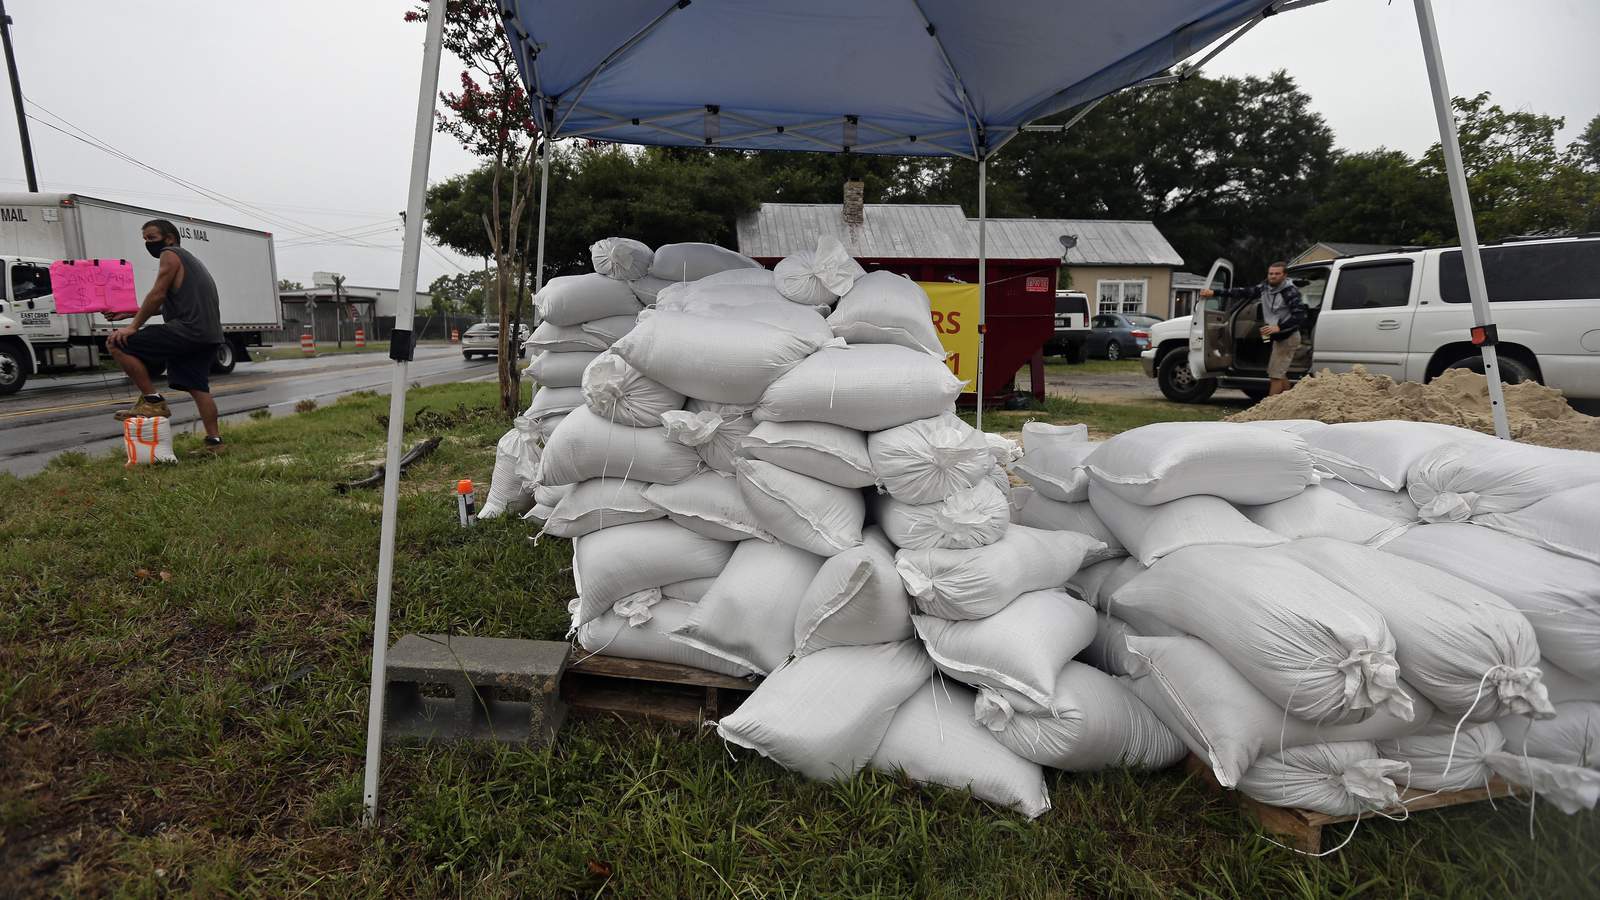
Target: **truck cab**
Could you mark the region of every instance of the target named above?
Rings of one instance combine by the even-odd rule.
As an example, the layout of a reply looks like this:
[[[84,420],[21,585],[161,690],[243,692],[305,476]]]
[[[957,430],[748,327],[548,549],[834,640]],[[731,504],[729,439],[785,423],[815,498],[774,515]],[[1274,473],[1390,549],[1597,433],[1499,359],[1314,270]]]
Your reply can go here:
[[[69,368],[94,364],[96,355],[94,346],[75,346],[69,343],[69,325],[67,317],[56,314],[50,279],[49,260],[20,257],[0,258],[0,349],[0,395],[13,394],[19,390],[33,372],[55,368]]]

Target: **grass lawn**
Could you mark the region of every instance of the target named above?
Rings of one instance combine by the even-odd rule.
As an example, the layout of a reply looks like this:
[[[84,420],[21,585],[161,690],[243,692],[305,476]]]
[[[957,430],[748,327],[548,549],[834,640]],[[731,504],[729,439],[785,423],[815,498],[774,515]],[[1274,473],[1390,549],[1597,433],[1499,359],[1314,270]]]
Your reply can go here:
[[[315,357],[356,353],[375,353],[388,354],[389,342],[368,340],[363,348],[355,348],[353,339],[345,341],[342,348],[331,341],[318,341]],[[255,361],[265,361],[287,359],[300,359],[306,356],[298,344],[283,344],[270,347],[249,348],[251,359]]]
[[[368,395],[293,417],[230,427],[227,455],[208,460],[188,435],[178,437],[179,466],[126,470],[112,458],[66,455],[30,480],[0,476],[0,794],[0,895],[492,896],[862,896],[1011,897],[1149,894],[1276,896],[1371,895],[1592,896],[1600,879],[1600,818],[1505,802],[1364,824],[1348,848],[1327,860],[1304,859],[1264,841],[1232,808],[1179,773],[1050,775],[1055,810],[1033,824],[956,793],[869,773],[839,786],[809,783],[746,751],[729,752],[714,735],[598,722],[569,724],[553,751],[464,746],[387,750],[383,826],[358,828],[379,490],[336,496],[331,483],[366,473],[381,451],[386,400]],[[528,542],[529,525],[510,518],[459,529],[449,486],[463,475],[486,483],[504,422],[488,412],[495,388],[480,383],[413,390],[408,443],[438,433],[446,442],[402,482],[393,630],[559,639],[572,586],[567,541]],[[1135,421],[1085,403],[1076,409],[1108,429]]]
[[[1142,375],[1141,362],[1136,358],[1125,359],[1114,361],[1099,359],[1089,359],[1079,364],[1069,364],[1059,357],[1048,357],[1045,368],[1048,375]]]
[[[1092,431],[1108,435],[1155,422],[1178,421],[1217,421],[1237,411],[1234,407],[1203,404],[1178,404],[1165,401],[1091,402],[1051,394],[1042,401],[1034,401],[1028,409],[1019,411],[985,408],[984,425],[988,431],[1018,432],[1027,421],[1040,421],[1058,424],[1087,423]],[[974,414],[968,410],[960,415],[968,423],[974,422]]]

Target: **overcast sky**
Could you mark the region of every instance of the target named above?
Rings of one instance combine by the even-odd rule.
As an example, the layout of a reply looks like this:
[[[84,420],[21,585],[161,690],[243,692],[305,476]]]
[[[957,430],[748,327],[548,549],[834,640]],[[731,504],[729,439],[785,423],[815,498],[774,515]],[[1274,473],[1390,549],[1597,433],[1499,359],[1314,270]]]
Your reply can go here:
[[[66,130],[75,126],[145,164],[230,199],[222,204],[40,124],[30,123],[42,189],[79,192],[269,230],[275,233],[280,276],[308,283],[313,270],[343,271],[352,285],[393,286],[399,278],[399,211],[404,207],[423,28],[401,21],[407,2],[335,0],[164,0],[155,4],[117,0],[9,0],[24,93],[36,104],[29,112]],[[1264,74],[1280,67],[1292,71],[1345,148],[1368,149],[1383,145],[1419,154],[1436,138],[1411,1],[1332,0],[1268,20],[1206,67],[1213,74]],[[1600,110],[1600,0],[1435,0],[1452,93],[1466,96],[1488,89],[1503,106],[1567,117],[1563,143]],[[25,189],[12,116],[0,114],[0,190]],[[433,181],[472,168],[472,158],[442,134],[434,139]],[[449,253],[423,250],[421,287],[438,275],[481,264]],[[442,82],[452,84],[460,67],[446,61]]]

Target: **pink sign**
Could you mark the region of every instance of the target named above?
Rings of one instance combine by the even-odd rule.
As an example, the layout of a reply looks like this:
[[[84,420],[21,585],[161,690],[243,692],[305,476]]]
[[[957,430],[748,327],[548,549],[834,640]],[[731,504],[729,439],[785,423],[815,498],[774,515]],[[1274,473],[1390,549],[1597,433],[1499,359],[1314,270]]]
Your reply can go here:
[[[136,313],[139,307],[132,266],[125,260],[98,259],[56,261],[50,265],[51,285],[57,313]]]

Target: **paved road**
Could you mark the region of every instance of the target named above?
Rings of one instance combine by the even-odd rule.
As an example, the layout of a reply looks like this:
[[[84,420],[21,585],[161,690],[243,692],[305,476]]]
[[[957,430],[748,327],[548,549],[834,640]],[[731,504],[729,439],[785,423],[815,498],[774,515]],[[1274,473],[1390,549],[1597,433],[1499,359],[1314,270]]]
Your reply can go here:
[[[97,373],[31,381],[18,394],[0,400],[0,470],[23,476],[38,472],[52,457],[67,449],[98,453],[121,446],[121,428],[111,414],[132,401],[133,389],[121,374]],[[241,419],[254,410],[268,409],[275,415],[291,414],[296,403],[307,398],[321,402],[360,390],[388,391],[392,373],[387,355],[373,353],[241,363],[232,375],[213,377],[212,389],[224,421]],[[424,344],[409,368],[409,380],[424,385],[461,381],[493,380],[496,376],[495,360],[462,360],[458,348]],[[200,423],[188,394],[166,391],[177,431],[199,431]]]

